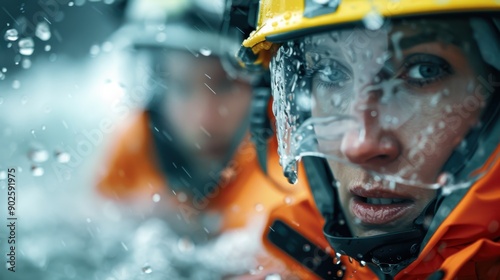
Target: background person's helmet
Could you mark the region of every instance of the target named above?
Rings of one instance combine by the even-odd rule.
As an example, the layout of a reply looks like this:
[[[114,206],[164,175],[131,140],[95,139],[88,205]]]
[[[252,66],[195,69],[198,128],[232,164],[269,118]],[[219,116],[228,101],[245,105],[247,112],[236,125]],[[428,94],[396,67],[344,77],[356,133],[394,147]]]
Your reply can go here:
[[[199,164],[199,159],[187,152],[186,144],[176,132],[173,125],[164,115],[165,99],[176,85],[173,81],[167,81],[171,75],[165,69],[167,55],[176,52],[184,52],[194,59],[217,58],[224,69],[228,80],[238,80],[244,83],[251,83],[259,78],[255,75],[249,74],[239,66],[233,54],[239,47],[243,35],[232,27],[222,33],[224,1],[192,0],[159,1],[155,0],[139,0],[130,2],[127,8],[126,22],[122,28],[114,34],[112,39],[115,49],[119,49],[127,57],[122,78],[130,84],[126,87],[134,91],[146,91],[147,101],[145,105],[150,121],[150,127],[157,149],[159,161],[171,188],[181,188],[188,193],[205,195],[210,191],[217,185],[220,173],[233,156],[246,133],[248,126],[247,118],[242,122],[230,142],[230,148],[219,163],[214,161],[213,170],[204,170]],[[179,172],[180,166],[189,171]],[[211,91],[217,91],[206,85]],[[181,92],[184,88],[177,86]],[[205,74],[209,80],[210,75]]]
[[[291,182],[296,180],[296,162],[303,158],[317,206],[326,219],[325,234],[335,251],[348,254],[359,261],[388,264],[392,271],[397,271],[394,265],[404,266],[419,254],[418,246],[424,239],[430,224],[423,224],[426,216],[435,216],[430,228],[436,229],[445,217],[434,211],[443,203],[454,207],[466,193],[468,188],[485,175],[500,171],[490,168],[495,164],[485,164],[490,157],[495,162],[498,156],[498,138],[500,134],[499,107],[498,73],[500,69],[500,22],[498,16],[500,6],[497,1],[346,1],[283,1],[261,0],[255,29],[244,42],[239,54],[242,63],[265,68],[270,64],[280,157],[285,174]],[[357,165],[341,157],[341,140],[346,133],[360,129],[358,120],[345,112],[347,106],[352,105],[347,101],[346,94],[332,97],[331,103],[318,103],[312,93],[312,75],[319,72],[329,79],[330,83],[344,87],[344,83],[356,83],[364,79],[386,79],[395,73],[391,63],[386,63],[393,54],[395,58],[404,46],[400,45],[401,36],[419,24],[422,19],[428,19],[442,26],[459,23],[457,32],[465,37],[458,38],[468,42],[467,50],[477,64],[470,66],[478,68],[476,80],[467,91],[471,94],[471,101],[464,97],[469,107],[483,108],[479,122],[475,123],[459,145],[451,141],[439,144],[436,148],[456,146],[440,171],[440,182],[423,181],[411,174],[412,169],[429,163],[415,161],[410,157],[405,165],[411,169],[385,170],[378,167]],[[402,232],[379,235],[363,238],[354,237],[346,225],[345,218],[339,205],[334,176],[339,174],[331,174],[327,164],[318,158],[325,159],[365,170],[376,178],[385,182],[406,184],[438,190],[438,195],[414,222],[414,229]],[[395,130],[408,120],[419,116],[419,105],[411,95],[411,90],[401,90],[401,86],[393,81],[385,83],[375,81],[374,89],[381,95],[377,110],[372,114],[384,122],[384,128]],[[317,61],[332,59],[334,55],[327,51],[310,51],[321,44],[321,40],[334,42],[350,60],[351,70],[326,68]],[[434,135],[448,124],[430,124],[424,135]],[[431,105],[441,103],[450,94],[449,90],[437,94],[435,98],[429,100]],[[428,148],[415,143],[408,154],[416,155]],[[456,38],[437,33],[439,39],[449,43]],[[367,61],[378,63],[377,73],[369,73],[370,65]],[[386,50],[387,57],[373,57],[377,50]],[[485,100],[473,96],[476,91],[485,95]],[[393,24],[398,27],[408,26],[392,33]],[[424,30],[423,34],[435,36],[430,30]]]

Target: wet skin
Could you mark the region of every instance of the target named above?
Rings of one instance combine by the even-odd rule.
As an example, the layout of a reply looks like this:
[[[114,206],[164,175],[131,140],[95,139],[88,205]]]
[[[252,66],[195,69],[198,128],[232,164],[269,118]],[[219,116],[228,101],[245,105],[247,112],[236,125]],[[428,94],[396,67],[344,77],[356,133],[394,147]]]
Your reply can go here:
[[[443,24],[437,21],[430,21],[398,24],[384,31],[344,30],[334,36],[330,33],[313,35],[310,40],[317,43],[306,47],[306,61],[315,72],[311,77],[313,94],[317,104],[333,104],[327,108],[318,106],[313,109],[313,117],[323,117],[335,112],[354,116],[358,121],[359,129],[348,130],[336,148],[326,147],[327,143],[318,142],[326,150],[335,150],[335,156],[351,164],[345,164],[329,159],[329,165],[339,184],[340,201],[350,227],[355,236],[367,236],[410,229],[415,219],[435,196],[436,190],[421,188],[425,184],[435,183],[440,179],[442,166],[470,129],[478,122],[484,99],[475,79],[478,74],[479,56],[470,37],[471,32],[467,21],[458,21],[453,24]],[[397,175],[404,179],[414,182],[416,186],[398,183],[392,184],[385,180],[379,180],[368,170],[383,174]],[[464,107],[464,102],[472,102],[466,115],[458,109]],[[388,125],[384,120],[387,116],[396,118],[397,122]],[[335,94],[340,94],[342,102],[328,100]],[[313,62],[310,58],[317,54],[321,56],[320,62]],[[370,46],[371,54],[366,53],[367,48],[360,46],[361,42]],[[331,66],[326,72],[320,69]],[[411,104],[410,108],[404,104]]]
[[[202,56],[197,57],[186,51],[173,51],[166,55],[165,70],[166,82],[168,92],[163,104],[163,113],[165,118],[172,127],[176,135],[180,137],[183,143],[183,147],[203,164],[220,163],[227,155],[235,135],[239,130],[247,115],[251,99],[251,88],[249,84],[243,81],[229,79],[218,58],[212,56],[208,57]]]

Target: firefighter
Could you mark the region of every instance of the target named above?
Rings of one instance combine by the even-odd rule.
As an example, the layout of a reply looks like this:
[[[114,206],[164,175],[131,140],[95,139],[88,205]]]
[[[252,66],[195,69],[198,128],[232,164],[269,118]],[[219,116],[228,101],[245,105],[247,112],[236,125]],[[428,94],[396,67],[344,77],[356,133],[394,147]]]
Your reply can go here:
[[[500,213],[497,206],[500,201],[499,121],[500,75],[500,7],[496,1],[488,0],[472,1],[284,1],[262,0],[254,6],[255,31],[245,40],[238,54],[243,64],[270,69],[280,162],[289,181],[306,180],[297,170],[298,160],[303,161],[315,202],[325,221],[322,232],[337,255],[326,274],[333,278],[380,279],[500,279]]]
[[[186,236],[196,243],[205,242],[230,231],[246,231],[252,235],[248,247],[260,247],[263,228],[270,212],[279,205],[291,204],[308,196],[307,187],[290,185],[283,177],[276,152],[277,144],[275,140],[265,141],[265,155],[259,156],[248,134],[251,108],[263,102],[252,102],[255,89],[263,75],[255,75],[239,70],[233,54],[239,48],[241,39],[233,29],[220,34],[222,15],[213,11],[213,5],[201,6],[195,1],[174,1],[179,5],[173,5],[173,1],[132,1],[130,8],[130,23],[114,35],[114,45],[126,50],[131,59],[126,71],[130,75],[128,80],[134,82],[130,88],[134,91],[146,91],[152,95],[144,109],[139,109],[128,118],[126,127],[121,131],[106,160],[97,184],[97,189],[101,195],[118,201],[140,212],[139,216],[153,209],[154,213],[163,216],[180,235]],[[269,274],[291,270],[290,275],[300,274],[300,267],[285,267],[282,263],[274,261],[258,248],[252,252],[255,256],[255,262],[246,272],[261,278],[264,273]],[[267,103],[263,104],[259,110],[268,112]],[[238,248],[244,252],[252,248]],[[154,5],[146,7],[147,2]]]

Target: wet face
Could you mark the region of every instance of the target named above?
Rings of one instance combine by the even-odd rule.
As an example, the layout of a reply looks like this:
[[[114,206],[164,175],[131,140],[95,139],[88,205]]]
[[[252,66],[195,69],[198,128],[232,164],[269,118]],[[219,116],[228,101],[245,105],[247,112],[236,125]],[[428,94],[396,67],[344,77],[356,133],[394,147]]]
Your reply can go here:
[[[222,160],[227,156],[236,133],[239,133],[247,115],[251,99],[251,86],[245,82],[228,78],[218,58],[201,56],[197,57],[188,52],[176,51],[166,55],[166,69],[165,73],[168,90],[163,106],[163,113],[166,120],[172,127],[176,135],[181,138],[184,147],[201,161],[218,162]]]
[[[333,114],[352,115],[356,120],[356,128],[347,130],[336,144],[318,139],[320,149],[333,153],[338,160],[329,160],[329,165],[338,182],[340,201],[350,227],[356,236],[367,236],[410,229],[414,220],[435,196],[435,189],[423,188],[427,184],[433,184],[443,179],[442,167],[470,129],[477,124],[484,101],[483,95],[476,82],[478,57],[470,38],[471,31],[466,22],[453,22],[421,21],[395,25],[391,28],[376,31],[356,30],[343,31],[312,36],[311,43],[306,48],[305,57],[310,73],[314,104],[313,117],[323,117]],[[328,133],[316,127],[317,134]],[[390,180],[391,176],[402,180]]]

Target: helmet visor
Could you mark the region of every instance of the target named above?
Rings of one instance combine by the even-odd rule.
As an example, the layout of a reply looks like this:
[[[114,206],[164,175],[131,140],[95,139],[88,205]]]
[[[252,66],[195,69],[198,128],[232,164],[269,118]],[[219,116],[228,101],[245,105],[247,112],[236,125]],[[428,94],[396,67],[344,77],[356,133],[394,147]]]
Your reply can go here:
[[[294,179],[297,160],[304,156],[317,156],[325,158],[329,161],[363,169],[374,176],[397,183],[428,188],[436,188],[450,182],[461,186],[481,175],[473,170],[480,166],[465,167],[481,150],[477,143],[484,127],[485,113],[496,85],[484,85],[490,76],[496,77],[500,62],[498,40],[496,27],[484,19],[459,17],[445,20],[421,19],[387,22],[376,31],[359,25],[310,35],[281,45],[271,63],[274,102],[273,106],[276,117],[281,161],[286,173]],[[451,155],[462,154],[461,162],[449,162]],[[474,143],[468,143],[467,139],[474,139]]]

